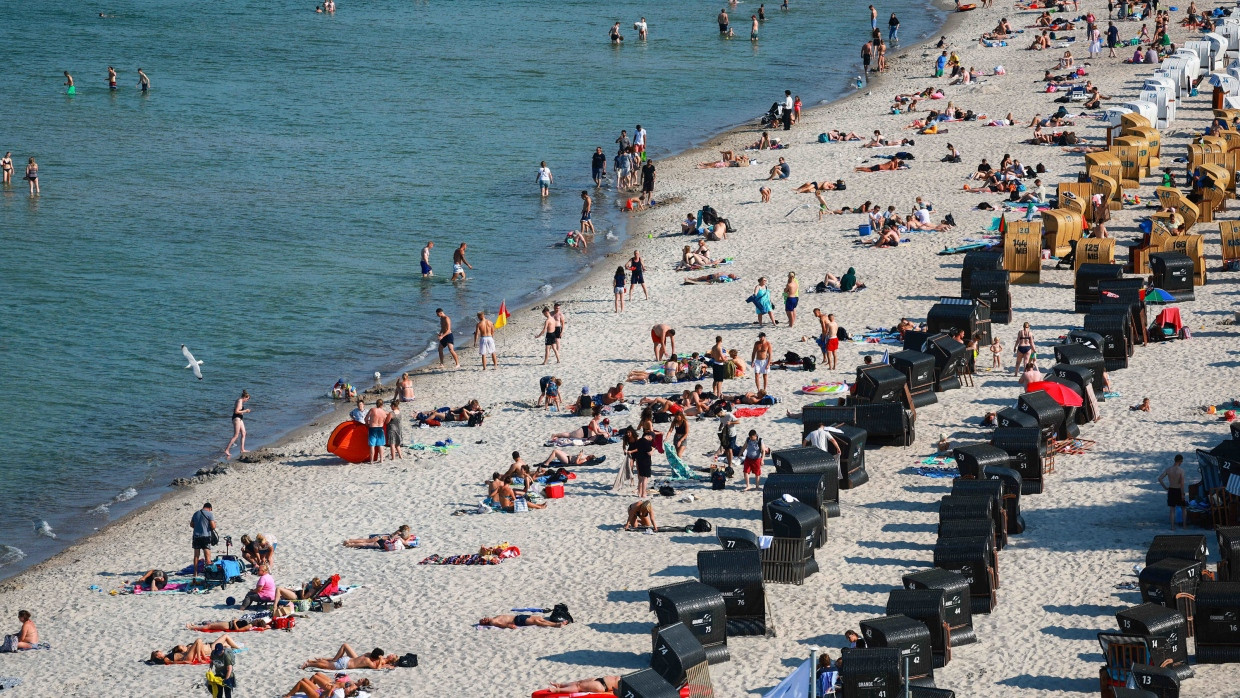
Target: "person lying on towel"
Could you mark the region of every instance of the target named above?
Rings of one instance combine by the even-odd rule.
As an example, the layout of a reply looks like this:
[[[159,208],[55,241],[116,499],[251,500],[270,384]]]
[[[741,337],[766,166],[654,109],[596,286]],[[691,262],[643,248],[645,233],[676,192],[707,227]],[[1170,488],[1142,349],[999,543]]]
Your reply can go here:
[[[211,653],[213,648],[219,644],[230,649],[240,649],[239,645],[226,634],[208,643],[199,638],[189,645],[178,645],[166,652],[155,650],[151,654],[147,664],[160,665],[205,664],[210,662]]]
[[[561,628],[568,624],[568,620],[555,622],[548,620],[544,617],[521,614],[516,615],[506,614],[481,618],[478,625],[506,629],[515,629],[521,627],[538,627]]]
[[[334,679],[323,673],[315,673],[312,677],[300,679],[294,687],[282,698],[291,698],[298,694],[302,694],[309,698],[336,698],[340,696],[350,697],[358,695],[359,691],[371,688],[371,683],[369,679],[363,678],[355,682],[344,675],[337,675]]]
[[[394,669],[398,656],[394,654],[385,654],[381,648],[375,648],[365,654],[358,654],[349,644],[343,643],[333,657],[314,658],[306,661],[299,667],[303,670],[309,668],[338,671],[363,669],[382,670]]]

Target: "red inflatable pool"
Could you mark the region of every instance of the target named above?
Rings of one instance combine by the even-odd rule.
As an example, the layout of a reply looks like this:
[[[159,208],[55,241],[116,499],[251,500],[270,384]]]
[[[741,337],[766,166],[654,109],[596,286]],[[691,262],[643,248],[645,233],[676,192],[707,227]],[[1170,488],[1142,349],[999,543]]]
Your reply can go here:
[[[368,444],[368,430],[365,425],[351,421],[338,424],[329,437],[327,445],[327,451],[350,463],[362,463],[370,458],[370,448]]]

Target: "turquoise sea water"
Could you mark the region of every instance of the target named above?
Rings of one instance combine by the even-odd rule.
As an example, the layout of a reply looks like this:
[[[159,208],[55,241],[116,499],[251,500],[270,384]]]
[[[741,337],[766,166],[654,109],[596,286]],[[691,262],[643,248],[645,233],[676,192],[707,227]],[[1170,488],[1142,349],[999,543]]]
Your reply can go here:
[[[335,16],[314,14],[314,2],[186,3],[149,0],[0,0],[10,58],[0,79],[0,151],[12,150],[18,173],[0,196],[0,475],[0,576],[10,575],[161,493],[169,479],[211,461],[229,439],[231,403],[243,387],[251,392],[250,448],[275,438],[328,409],[322,396],[338,376],[366,386],[375,369],[389,377],[421,356],[434,329],[434,307],[443,306],[466,328],[473,311],[529,302],[540,286],[559,287],[578,275],[591,258],[550,246],[578,224],[579,191],[590,184],[589,157],[598,144],[611,156],[619,129],[645,125],[656,159],[758,115],[789,88],[809,106],[848,90],[868,25],[867,1],[794,0],[786,13],[769,1],[758,46],[745,39],[756,2],[730,8],[737,39],[717,36],[718,3],[554,2],[519,3],[340,0]],[[942,19],[924,0],[905,0],[879,10],[899,12],[905,44],[934,30]],[[447,284],[452,249],[467,241],[476,279]],[[596,199],[598,231],[624,234],[610,188]],[[534,180],[539,160],[547,160],[558,181],[550,200],[540,202]],[[20,174],[32,154],[40,162],[42,197],[29,199]],[[416,259],[425,240],[435,240],[436,281],[421,280]],[[182,342],[205,362],[201,383],[183,368]],[[606,30],[619,19],[627,39],[621,47],[609,45]],[[650,41],[639,42],[631,24],[644,14],[650,26]],[[139,66],[152,78],[153,90],[142,96],[136,87]],[[107,65],[120,73],[120,90],[107,90]],[[65,95],[63,70],[75,75],[77,95]]]

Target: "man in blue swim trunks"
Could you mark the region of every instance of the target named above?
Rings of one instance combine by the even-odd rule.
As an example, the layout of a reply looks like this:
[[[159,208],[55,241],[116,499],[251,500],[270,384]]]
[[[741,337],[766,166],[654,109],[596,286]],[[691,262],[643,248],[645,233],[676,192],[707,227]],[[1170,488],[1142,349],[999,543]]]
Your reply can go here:
[[[368,428],[368,443],[371,448],[371,458],[366,462],[382,462],[383,448],[386,444],[386,433],[385,428],[390,417],[389,413],[383,407],[384,403],[382,399],[378,399],[373,408],[366,413],[365,423]]]
[[[437,336],[439,358],[442,366],[444,363],[444,350],[446,347],[454,360],[455,365],[454,368],[460,368],[459,357],[455,351],[454,342],[454,337],[452,329],[452,321],[441,308],[437,308],[436,313],[440,321],[440,331]]]
[[[423,249],[422,248],[420,262],[422,275],[424,278],[433,276],[432,268],[429,262],[430,253],[434,246],[433,241],[429,241]]]

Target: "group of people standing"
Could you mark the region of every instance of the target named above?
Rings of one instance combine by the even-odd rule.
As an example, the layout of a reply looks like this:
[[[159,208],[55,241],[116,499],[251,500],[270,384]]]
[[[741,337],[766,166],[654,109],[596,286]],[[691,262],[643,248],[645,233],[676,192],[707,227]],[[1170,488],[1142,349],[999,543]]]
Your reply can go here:
[[[24,179],[28,182],[30,195],[35,196],[41,193],[39,186],[39,167],[33,156],[30,156],[25,171]],[[11,185],[11,180],[14,169],[11,152],[6,152],[4,156],[0,161],[0,173],[2,173],[2,180],[3,186],[7,188]]]

